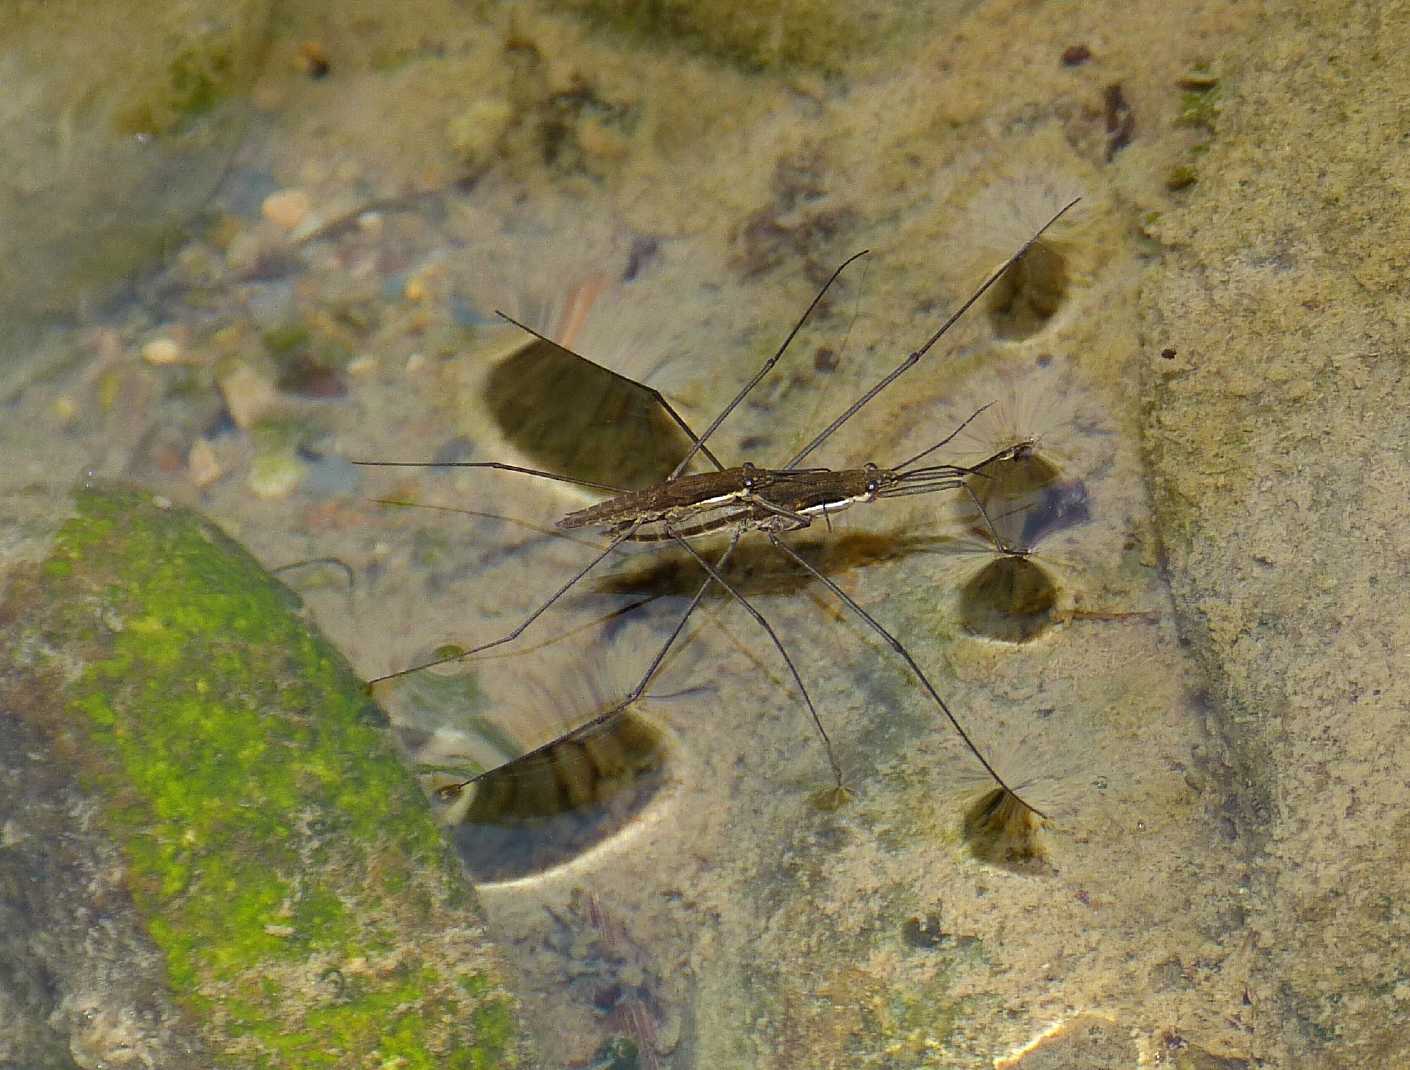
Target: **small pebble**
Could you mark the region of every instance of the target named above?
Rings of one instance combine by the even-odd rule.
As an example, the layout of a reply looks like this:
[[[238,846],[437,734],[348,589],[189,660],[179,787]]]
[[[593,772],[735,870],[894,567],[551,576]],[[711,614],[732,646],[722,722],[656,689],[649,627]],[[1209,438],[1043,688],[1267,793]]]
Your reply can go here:
[[[204,488],[215,482],[224,474],[214,449],[206,438],[199,438],[192,446],[188,455],[187,467],[190,480],[197,487]]]
[[[304,475],[304,464],[291,453],[281,453],[258,455],[252,465],[246,484],[259,498],[274,499],[286,497],[298,486]]]
[[[345,370],[352,377],[359,377],[375,373],[380,368],[380,361],[373,355],[362,355],[355,358],[348,363]]]
[[[143,345],[141,353],[143,358],[147,363],[155,365],[168,365],[180,363],[183,357],[182,349],[175,339],[169,336],[160,336],[149,341]]]
[[[179,449],[176,445],[168,443],[161,443],[153,447],[151,453],[151,460],[163,474],[170,474],[182,473],[186,467],[186,460],[181,454]]]
[[[327,76],[331,70],[331,63],[325,50],[320,42],[311,40],[301,44],[298,50],[298,63],[303,72],[316,81]]]
[[[241,324],[234,324],[219,329],[212,335],[210,340],[213,348],[222,353],[235,353],[246,332]]]
[[[438,261],[432,261],[417,269],[409,276],[403,288],[403,297],[414,302],[425,302],[444,292],[446,285],[446,269],[444,264]]]
[[[626,137],[618,130],[607,125],[597,118],[589,117],[580,122],[577,129],[578,142],[584,153],[593,158],[610,161],[623,159],[628,153],[629,145]]]
[[[1188,91],[1207,91],[1217,87],[1220,78],[1208,70],[1196,68],[1176,81],[1177,87]]]
[[[244,271],[252,269],[258,262],[265,249],[266,242],[255,229],[251,229],[243,232],[232,239],[225,251],[226,266],[233,271]]]
[[[309,212],[311,205],[310,197],[302,189],[292,188],[275,192],[266,197],[261,206],[261,210],[264,217],[286,231],[292,230],[300,224]]]
[[[234,423],[241,429],[248,429],[273,407],[278,396],[274,384],[247,365],[242,364],[220,379],[218,384]]]

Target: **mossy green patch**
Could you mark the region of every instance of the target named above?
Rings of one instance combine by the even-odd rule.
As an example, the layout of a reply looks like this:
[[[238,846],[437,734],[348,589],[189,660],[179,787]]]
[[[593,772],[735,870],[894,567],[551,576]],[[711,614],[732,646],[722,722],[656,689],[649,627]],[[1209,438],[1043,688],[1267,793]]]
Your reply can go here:
[[[1198,181],[1198,173],[1192,165],[1186,164],[1180,164],[1170,169],[1166,176],[1165,185],[1168,190],[1175,191],[1187,188]]]
[[[947,1055],[947,1045],[958,1027],[970,1020],[982,1020],[983,1001],[977,997],[955,998],[949,991],[951,984],[948,974],[942,973],[937,979],[914,990],[893,990],[885,1001],[878,1000],[863,1016],[869,1033],[890,1038],[887,1048],[895,1066],[931,1066],[934,1059]]]
[[[872,55],[889,43],[923,27],[930,13],[930,4],[892,5],[841,3],[834,0],[790,0],[764,5],[728,0],[693,2],[686,0],[555,0],[556,5],[581,15],[602,26],[646,42],[660,42],[704,53],[748,69],[805,67],[828,71],[840,70],[851,59]]]
[[[133,896],[166,960],[170,982],[230,1065],[281,1068],[353,1066],[516,1066],[513,1006],[494,979],[494,964],[474,933],[470,900],[422,796],[390,747],[384,720],[344,661],[297,618],[297,600],[229,539],[193,514],[128,490],[88,489],[78,494],[78,515],[63,527],[23,619],[70,675],[64,706],[86,739],[78,762],[90,785],[104,796],[107,825],[125,850]]]
[[[293,322],[265,331],[261,338],[267,351],[276,358],[298,353],[308,348],[312,338],[311,332],[306,325],[300,322]]]
[[[148,80],[130,87],[130,100],[118,113],[118,128],[121,133],[167,136],[179,131],[186,123],[208,113],[237,93],[249,82],[260,39],[239,17],[228,24],[212,24],[203,32],[194,33],[180,50],[171,56],[164,68],[153,69]]]
[[[1214,131],[1222,103],[1222,95],[1216,84],[1203,87],[1189,89],[1182,93],[1177,123],[1182,126],[1201,129],[1210,132]]]

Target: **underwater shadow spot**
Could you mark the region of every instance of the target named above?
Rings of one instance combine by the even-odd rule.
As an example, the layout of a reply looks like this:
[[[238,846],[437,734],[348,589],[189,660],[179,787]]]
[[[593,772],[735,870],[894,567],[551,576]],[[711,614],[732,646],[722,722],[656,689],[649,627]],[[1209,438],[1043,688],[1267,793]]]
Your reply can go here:
[[[1041,331],[1058,311],[1068,294],[1069,280],[1067,261],[1062,253],[1050,243],[1039,240],[1019,262],[1009,269],[995,286],[986,306],[987,315],[995,335],[1005,340],[1019,341],[1032,337]]]
[[[972,855],[982,862],[1012,871],[1032,875],[1046,875],[1052,872],[1041,838],[1043,821],[1009,792],[998,788],[987,792],[965,812],[962,837]]]
[[[1016,644],[1026,643],[1043,634],[1056,622],[1057,589],[1052,579],[1045,570],[1024,556],[1005,555],[990,562],[964,585],[960,594],[960,621],[970,633],[998,641]]]
[[[546,470],[574,478],[633,490],[663,481],[685,455],[689,445],[683,432],[673,424],[648,389],[597,366],[567,350],[536,338],[531,340],[492,368],[485,385],[485,403],[505,439]]]
[[[555,742],[484,775],[467,788],[446,787],[437,795],[459,811],[450,836],[468,872],[480,884],[515,880],[557,868],[619,833],[649,805],[666,781],[666,759],[661,732],[640,717],[628,711],[604,724]],[[468,800],[460,797],[461,790],[474,793]]]

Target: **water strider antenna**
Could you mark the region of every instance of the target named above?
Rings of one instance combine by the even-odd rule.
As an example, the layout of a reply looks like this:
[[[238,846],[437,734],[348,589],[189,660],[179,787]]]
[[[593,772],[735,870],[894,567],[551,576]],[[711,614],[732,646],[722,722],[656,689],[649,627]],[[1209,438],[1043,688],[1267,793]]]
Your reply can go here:
[[[850,264],[868,254],[870,250],[863,250],[852,255],[834,270],[777,350],[705,429],[669,478],[674,479],[682,473],[696,450],[708,451],[704,443],[777,363],[835,281]]]
[[[959,319],[1011,268],[1024,256],[1049,228],[1082,199],[1077,196],[1061,208],[1029,238],[1026,242],[986,279],[982,285],[953,313],[941,325],[921,347],[911,353],[895,368],[850,406],[783,467],[784,470],[795,468],[825,442],[846,422],[894,381],[920,360]]]

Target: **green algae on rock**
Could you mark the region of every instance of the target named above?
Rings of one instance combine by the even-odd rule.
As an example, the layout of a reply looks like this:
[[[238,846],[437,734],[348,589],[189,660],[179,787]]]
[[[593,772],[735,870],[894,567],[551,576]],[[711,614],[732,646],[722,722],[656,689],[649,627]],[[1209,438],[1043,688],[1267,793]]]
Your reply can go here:
[[[513,1003],[499,983],[499,966],[475,920],[475,907],[419,791],[392,749],[382,716],[342,658],[298,619],[296,599],[232,541],[199,517],[137,491],[90,487],[77,494],[78,514],[63,526],[47,563],[10,583],[6,616],[21,629],[22,679],[36,686],[59,678],[57,701],[25,707],[60,738],[72,739],[77,771],[103,801],[105,824],[123,851],[132,898],[165,960],[170,987],[226,1067],[500,1067],[520,1064]]]
[[[866,7],[815,0],[788,0],[783,5],[765,7],[728,0],[706,3],[664,3],[656,2],[602,3],[597,0],[557,0],[555,5],[584,15],[592,21],[646,41],[665,41],[753,69],[800,66],[834,71],[849,59],[901,39],[907,31],[924,24],[923,16],[930,13],[930,4],[915,12],[903,5]]]

